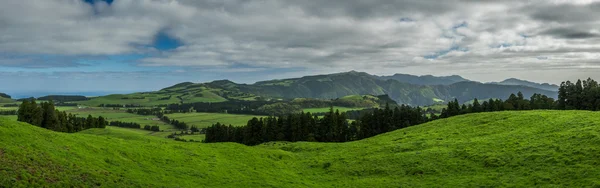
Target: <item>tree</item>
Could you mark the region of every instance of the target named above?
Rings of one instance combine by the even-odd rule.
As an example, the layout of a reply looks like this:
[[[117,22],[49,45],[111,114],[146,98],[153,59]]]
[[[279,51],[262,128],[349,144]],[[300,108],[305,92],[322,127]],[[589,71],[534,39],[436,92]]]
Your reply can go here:
[[[475,98],[473,104],[473,106],[471,112],[475,113],[480,112],[482,112],[482,108],[480,103],[478,102],[477,98]]]
[[[41,125],[41,127],[57,131],[61,131],[62,128],[59,123],[58,117],[55,109],[54,104],[51,100],[50,102],[44,102],[41,104],[43,111],[43,117]]]

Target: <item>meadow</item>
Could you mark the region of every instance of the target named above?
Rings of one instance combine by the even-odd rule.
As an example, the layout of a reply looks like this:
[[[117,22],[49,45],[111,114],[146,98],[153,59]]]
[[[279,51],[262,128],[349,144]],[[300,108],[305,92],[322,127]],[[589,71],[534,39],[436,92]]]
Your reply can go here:
[[[150,136],[143,131],[118,128],[93,129],[71,134],[54,132],[22,123],[0,118],[0,184],[9,187],[191,187],[596,187],[600,186],[600,168],[596,168],[600,161],[600,113],[584,111],[514,111],[507,112],[477,113],[452,117],[386,133],[363,140],[343,143],[273,142],[251,147],[233,143],[220,143],[210,144],[191,142],[182,142]]]

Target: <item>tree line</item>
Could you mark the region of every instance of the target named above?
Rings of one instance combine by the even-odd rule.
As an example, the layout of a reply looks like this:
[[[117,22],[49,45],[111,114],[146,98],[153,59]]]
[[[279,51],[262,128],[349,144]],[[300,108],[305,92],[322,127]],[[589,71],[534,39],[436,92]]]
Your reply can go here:
[[[427,116],[423,115],[420,108],[403,105],[392,110],[388,105],[385,109],[376,109],[372,113],[366,114],[359,120],[349,123],[345,112],[333,111],[333,107],[321,118],[310,113],[306,113],[302,112],[285,116],[272,116],[264,118],[254,118],[248,121],[246,125],[239,127],[217,123],[207,128],[205,142],[235,142],[250,145],[256,145],[264,142],[275,141],[289,141],[334,142],[343,142],[356,140],[369,137],[374,135],[404,127],[422,123],[428,120]]]
[[[138,123],[132,122],[131,122],[111,121],[109,124],[110,126],[114,126],[126,128],[142,129],[142,126]],[[158,132],[160,131],[160,127],[156,125],[152,126],[149,125],[145,125],[143,128],[145,130],[151,131]]]
[[[447,108],[443,108],[441,113],[440,118],[445,118],[463,114],[483,112],[505,111],[518,110],[528,110],[551,109],[556,109],[556,103],[554,99],[541,94],[533,94],[529,100],[525,98],[520,91],[517,95],[513,94],[510,95],[507,100],[504,101],[500,99],[490,99],[481,103],[476,99],[470,104],[462,104],[462,107],[456,99],[447,103]]]
[[[128,108],[141,107],[141,105],[133,104],[101,104],[97,106],[99,107],[103,107],[120,108]]]
[[[561,83],[558,94],[557,109],[566,110],[590,110],[595,111],[600,110],[600,87],[599,83],[590,78],[583,81],[579,80],[575,83],[568,81]]]
[[[523,94],[520,91],[517,95],[511,94],[506,101],[499,99],[490,99],[481,103],[476,99],[475,99],[472,104],[463,104],[460,107],[457,100],[449,102],[447,108],[442,109],[441,118],[470,113],[515,110],[536,110],[543,109],[566,110],[586,110],[595,111],[600,110],[600,84],[589,77],[588,79],[583,81],[579,80],[575,83],[568,81],[562,82],[559,88],[557,101],[554,99],[541,94],[534,94],[528,99],[524,98]]]
[[[162,121],[166,123],[174,126],[175,128],[183,130],[188,130],[188,128],[190,128],[185,122],[172,119],[171,120],[168,116],[160,115],[161,116],[156,116]]]
[[[21,104],[17,112],[17,120],[26,123],[55,131],[72,133],[91,128],[104,128],[108,123],[103,116],[96,117],[89,115],[87,118],[79,117],[70,113],[63,112],[56,110],[53,101],[43,102],[38,105],[34,99],[31,100],[24,100]]]
[[[131,122],[112,121],[108,124],[111,126],[121,127],[126,128],[131,128],[140,129],[142,128],[140,124],[139,123]]]
[[[2,110],[4,111],[0,111],[0,115],[17,115],[17,110]]]

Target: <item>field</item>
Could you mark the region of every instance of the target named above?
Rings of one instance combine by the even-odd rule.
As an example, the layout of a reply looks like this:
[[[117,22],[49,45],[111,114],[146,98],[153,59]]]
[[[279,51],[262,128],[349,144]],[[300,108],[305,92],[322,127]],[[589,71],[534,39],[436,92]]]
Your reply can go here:
[[[200,142],[204,140],[205,138],[205,134],[195,134],[193,135],[187,135],[177,136],[177,138],[186,140],[187,141],[195,141]]]
[[[208,127],[218,122],[222,124],[238,126],[246,125],[248,121],[254,117],[260,118],[262,116],[248,115],[234,114],[212,113],[176,113],[172,114],[166,114],[169,118],[184,122],[190,126],[194,125],[199,128],[203,128]]]
[[[9,187],[42,187],[46,186],[65,187],[222,187],[595,187],[600,186],[600,167],[600,113],[579,111],[520,111],[471,114],[440,120],[391,132],[363,140],[345,143],[293,143],[275,142],[252,147],[231,143],[206,144],[193,142],[179,142],[147,135],[142,131],[116,128],[87,130],[79,133],[70,134],[53,132],[26,124],[0,118],[0,184]]]
[[[17,116],[18,115],[0,115],[0,118],[4,118],[9,120],[16,121],[18,119]]]
[[[9,104],[14,103],[16,102],[12,99],[0,97],[0,104]]]
[[[325,108],[306,108],[302,110],[305,112],[316,113],[325,112],[329,112],[330,108],[331,107],[327,107]],[[361,110],[365,108],[352,108],[344,107],[334,106],[334,111],[336,110],[340,110],[338,111],[343,112],[355,110]]]

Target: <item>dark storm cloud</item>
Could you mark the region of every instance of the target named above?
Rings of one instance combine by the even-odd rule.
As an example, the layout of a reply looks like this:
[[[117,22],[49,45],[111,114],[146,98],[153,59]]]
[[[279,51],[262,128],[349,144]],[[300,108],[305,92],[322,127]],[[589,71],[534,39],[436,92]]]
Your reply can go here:
[[[600,35],[598,34],[583,31],[579,31],[574,29],[566,28],[554,28],[545,31],[540,34],[545,35],[549,35],[560,38],[571,39],[580,39],[595,38],[600,37]]]

